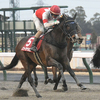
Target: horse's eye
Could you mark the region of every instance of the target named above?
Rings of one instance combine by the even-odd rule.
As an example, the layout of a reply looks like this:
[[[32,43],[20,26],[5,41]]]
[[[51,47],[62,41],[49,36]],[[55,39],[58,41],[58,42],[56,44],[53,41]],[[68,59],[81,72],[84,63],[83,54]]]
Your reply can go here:
[[[67,30],[70,30],[70,28],[71,27],[67,26]]]
[[[69,27],[69,24],[66,24],[66,27]]]

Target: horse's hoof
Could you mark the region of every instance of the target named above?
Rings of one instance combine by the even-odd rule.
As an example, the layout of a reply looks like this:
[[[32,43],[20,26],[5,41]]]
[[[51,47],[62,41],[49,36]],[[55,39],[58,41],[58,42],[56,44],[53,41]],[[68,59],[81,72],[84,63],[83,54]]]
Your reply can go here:
[[[48,82],[49,81],[45,80],[44,84],[48,84]]]
[[[83,90],[87,89],[85,86],[80,83],[79,85],[82,91]]]
[[[43,97],[39,94],[35,96],[38,98],[42,98]]]
[[[68,89],[69,88],[65,87],[62,86],[63,91],[67,91]]]
[[[81,88],[81,90],[86,90],[87,88],[86,87],[82,85]]]
[[[50,83],[54,83],[54,81],[53,80],[49,78],[47,81]]]
[[[54,83],[52,79],[49,78],[45,80],[44,84],[53,83]]]
[[[57,90],[57,87],[54,87],[53,90]]]

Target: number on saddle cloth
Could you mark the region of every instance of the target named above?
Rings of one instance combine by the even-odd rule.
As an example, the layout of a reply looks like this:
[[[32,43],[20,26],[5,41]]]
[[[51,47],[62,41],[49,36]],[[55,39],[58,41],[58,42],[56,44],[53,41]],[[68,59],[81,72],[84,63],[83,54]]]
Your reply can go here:
[[[31,36],[22,48],[21,50],[23,51],[34,52],[30,50],[30,49],[32,45],[33,40],[34,42],[34,36],[32,36],[32,38]],[[44,37],[45,36],[41,36],[42,39],[39,39],[37,45],[37,49],[38,51],[41,46],[41,44],[43,40],[42,40]]]

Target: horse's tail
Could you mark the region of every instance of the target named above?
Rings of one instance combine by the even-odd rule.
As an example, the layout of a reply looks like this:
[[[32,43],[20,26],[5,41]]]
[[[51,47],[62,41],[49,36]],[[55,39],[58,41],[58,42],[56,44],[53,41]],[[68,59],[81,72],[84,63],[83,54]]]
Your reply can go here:
[[[0,70],[7,70],[12,68],[16,66],[17,65],[19,60],[16,54],[15,55],[10,64],[5,66],[6,67],[1,67]]]
[[[93,57],[91,61],[93,64],[95,68],[100,68],[100,46],[97,47],[99,48],[97,48]]]

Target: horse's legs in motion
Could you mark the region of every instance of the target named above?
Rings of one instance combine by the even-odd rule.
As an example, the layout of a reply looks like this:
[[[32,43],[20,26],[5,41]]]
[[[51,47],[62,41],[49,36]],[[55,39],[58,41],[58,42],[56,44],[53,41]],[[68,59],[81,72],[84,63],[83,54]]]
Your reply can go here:
[[[48,64],[52,64],[54,66],[59,69],[60,75],[61,77],[60,78],[58,78],[56,85],[59,81],[60,79],[62,76],[62,80],[63,83],[66,89],[67,89],[66,81],[63,73],[63,66],[58,62],[52,58],[50,56],[48,63]]]
[[[27,70],[28,77],[28,81],[32,87],[35,93],[38,98],[42,96],[38,93],[38,92],[33,82],[33,79],[31,75],[31,71],[28,65],[28,72]]]
[[[43,66],[42,67],[42,68],[44,72],[45,80],[44,84],[47,84],[48,82],[53,83],[53,80],[52,79],[48,77],[47,67]]]
[[[26,71],[25,71],[21,78],[18,86],[17,89],[21,88],[22,84],[26,81],[27,75]],[[22,65],[25,66],[26,66],[25,62],[23,61],[21,61]]]
[[[52,66],[53,79],[54,83],[58,82],[57,81],[57,68]]]
[[[37,87],[38,83],[38,78],[36,72],[36,67],[33,67],[34,77],[35,83],[34,81],[35,87]]]
[[[76,76],[72,69],[71,69],[70,65],[66,65],[68,66],[63,68],[66,68],[69,73],[73,78],[79,87],[81,87],[82,90],[86,89],[79,81]],[[54,90],[56,90],[58,85],[61,78],[61,76],[60,71],[58,76],[57,80],[58,79],[55,83]],[[64,81],[63,84],[63,89],[66,90],[65,86],[64,85],[65,84],[67,83]],[[63,64],[63,66],[64,66],[64,65]]]
[[[36,89],[36,88],[33,82],[33,77],[32,79],[31,73],[33,69],[31,69],[28,63],[28,62],[23,61],[25,62],[21,61],[25,69],[25,73],[23,74],[19,84],[17,88],[17,89],[21,88],[22,84],[25,82],[26,78],[28,78],[28,81],[32,87],[37,97],[41,97],[41,96]]]
[[[52,89],[56,90],[58,86],[59,82],[61,78],[61,74],[60,71],[57,78],[56,76],[57,72],[56,74],[57,70],[56,72],[57,69],[56,68],[54,69],[53,67],[53,75],[55,76],[53,76],[55,79],[54,83],[55,82],[54,88]],[[61,86],[64,88],[61,88],[65,91],[69,90],[68,89],[67,86],[66,81],[63,81],[63,85]],[[55,74],[54,75],[54,73],[55,73]]]
[[[86,89],[85,86],[82,85],[77,78],[74,72],[69,65],[67,68],[67,70],[74,79],[79,87],[81,87],[82,90]]]
[[[57,75],[57,68],[52,66],[53,78],[53,80],[55,84],[53,89],[56,90],[59,83],[61,76],[59,71],[58,78]],[[60,75],[60,76],[59,77],[59,75]]]

